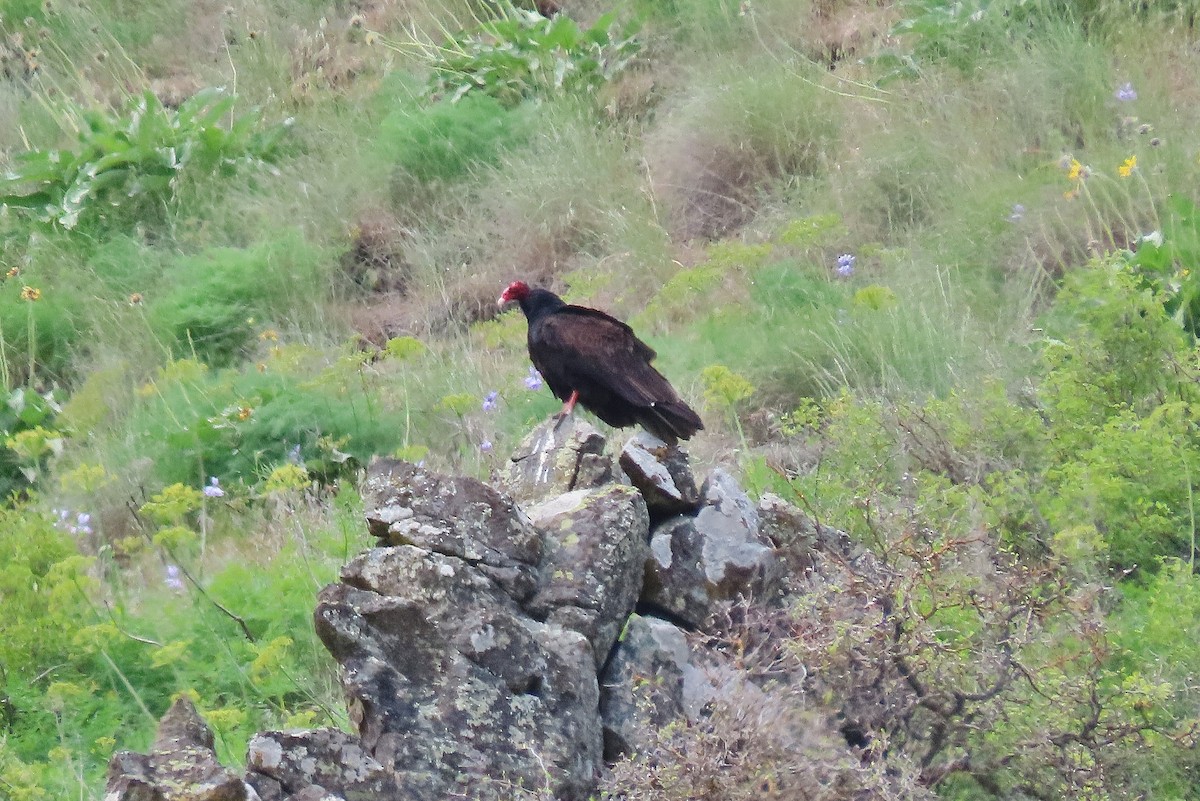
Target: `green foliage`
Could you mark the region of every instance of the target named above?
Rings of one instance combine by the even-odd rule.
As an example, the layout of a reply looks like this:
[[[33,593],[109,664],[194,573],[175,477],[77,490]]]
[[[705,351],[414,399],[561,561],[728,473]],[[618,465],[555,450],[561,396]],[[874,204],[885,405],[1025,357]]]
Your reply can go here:
[[[1190,336],[1169,316],[1161,295],[1151,292],[1120,256],[1093,264],[1069,277],[1058,304],[1055,331],[1062,337],[1049,341],[1043,355],[1048,368],[1042,395],[1059,459],[1049,470],[1044,511],[1054,528],[1093,526],[1105,536],[1110,565],[1123,571],[1153,571],[1162,557],[1187,556],[1194,547],[1193,465],[1200,461],[1200,431],[1197,427],[1200,397],[1192,377],[1199,364]]]
[[[306,293],[307,288],[322,287],[322,250],[309,244],[297,234],[287,232],[273,240],[265,240],[250,248],[212,248],[194,256],[180,258],[164,272],[164,293],[145,302],[147,319],[175,356],[193,356],[213,366],[225,366],[248,356],[264,325],[305,321],[321,298]]]
[[[150,396],[131,421],[139,433],[138,452],[153,460],[154,473],[164,485],[178,482],[194,487],[215,475],[228,483],[255,484],[275,466],[290,462],[304,466],[318,481],[331,482],[367,463],[372,453],[386,452],[400,444],[401,434],[374,405],[357,367],[344,363],[289,375],[275,360],[265,362],[265,371],[242,375],[201,372],[176,379],[164,374],[145,390]]]
[[[778,235],[779,242],[784,245],[804,250],[813,247],[823,246],[831,241],[845,237],[847,232],[842,218],[836,214],[821,214],[806,217],[789,222]]]
[[[0,183],[0,204],[35,220],[67,229],[97,227],[103,229],[122,228],[135,221],[162,220],[185,180],[213,174],[230,174],[240,167],[263,164],[275,158],[286,124],[259,131],[259,112],[251,110],[233,119],[226,129],[220,121],[234,111],[235,98],[218,89],[199,91],[175,110],[165,108],[150,90],[131,102],[121,116],[108,116],[100,111],[84,112],[77,150],[32,150],[15,155],[10,171]]]
[[[385,345],[383,352],[389,358],[402,361],[419,357],[427,351],[426,346],[418,339],[408,336],[390,338]]]
[[[739,402],[753,395],[755,389],[752,383],[743,376],[733,371],[725,365],[711,365],[701,370],[701,378],[705,386],[705,398],[712,405],[732,412]]]
[[[901,4],[906,15],[892,28],[892,35],[910,43],[911,50],[902,56],[890,55],[881,62],[895,69],[894,73],[914,77],[923,66],[945,62],[966,73],[972,71],[987,58],[1003,52],[1014,43],[1023,43],[1041,28],[1054,23],[1065,23],[1070,17],[1070,5],[1059,0],[964,0],[956,3],[945,0],[907,0]]]
[[[77,554],[77,542],[48,518],[26,508],[0,509],[0,590],[7,614],[0,621],[0,707],[4,712],[5,737],[0,738],[0,775],[7,797],[33,799],[79,796],[102,784],[107,759],[116,748],[147,748],[157,719],[181,691],[192,695],[217,733],[219,758],[228,766],[244,759],[247,740],[255,730],[307,721],[309,726],[345,722],[328,714],[333,682],[332,665],[313,632],[310,615],[313,588],[334,579],[338,562],[347,557],[339,516],[358,517],[358,511],[341,502],[338,509],[319,517],[301,508],[289,515],[289,535],[281,546],[259,541],[244,557],[209,566],[210,578],[197,571],[205,591],[172,579],[180,571],[177,565],[145,564],[141,576],[167,576],[132,588],[103,587],[93,578],[94,566]],[[172,507],[168,517],[193,505],[175,502],[188,493],[171,490],[153,503]],[[235,545],[244,541],[240,531],[232,538]]]
[[[17,494],[24,493],[34,486],[47,468],[52,458],[62,453],[65,435],[55,429],[55,419],[60,409],[53,392],[42,394],[32,389],[18,388],[10,392],[0,412],[0,497],[6,500]]]
[[[1162,295],[1164,307],[1168,313],[1194,337],[1200,338],[1200,210],[1191,199],[1183,195],[1174,195],[1168,199],[1162,231],[1142,237],[1134,252],[1128,254],[1127,259],[1152,290]]]
[[[471,172],[496,163],[505,151],[524,142],[530,134],[529,116],[520,110],[507,108],[498,100],[485,93],[471,92],[455,103],[441,102],[419,107],[402,106],[388,114],[381,123],[380,145],[385,157],[395,164],[400,173],[418,185],[455,181],[467,177]]]
[[[507,106],[514,106],[527,98],[571,94],[590,95],[626,68],[640,50],[640,43],[630,32],[618,30],[616,13],[603,14],[591,27],[582,30],[570,16],[563,14],[549,19],[535,12],[503,6],[495,18],[483,23],[477,30],[460,33],[440,48],[432,70],[429,91],[432,95],[454,102],[473,92],[489,95]]]
[[[731,280],[746,280],[771,257],[773,248],[770,244],[750,245],[735,241],[726,240],[715,243],[708,248],[705,261],[695,267],[684,269],[676,273],[664,284],[648,306],[646,316],[677,316],[694,308],[699,301],[719,301],[714,296],[717,290]]]

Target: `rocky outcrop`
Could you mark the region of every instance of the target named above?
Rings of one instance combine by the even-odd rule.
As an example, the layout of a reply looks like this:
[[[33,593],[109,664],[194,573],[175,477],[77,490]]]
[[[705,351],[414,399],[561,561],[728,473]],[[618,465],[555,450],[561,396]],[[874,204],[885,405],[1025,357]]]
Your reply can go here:
[[[701,498],[688,461],[687,453],[680,448],[667,446],[664,442],[648,432],[640,432],[628,441],[620,454],[619,465],[630,481],[644,497],[651,519],[656,523],[672,516],[693,514],[700,508]]]
[[[629,621],[621,645],[606,670],[601,685],[601,711],[604,722],[604,750],[606,759],[611,761],[622,754],[634,752],[647,741],[647,735],[652,729],[699,712],[694,703],[697,697],[696,685],[703,680],[692,662],[692,655],[684,632],[669,622],[635,614]]]
[[[362,485],[367,526],[378,543],[343,566],[339,581],[320,591],[314,618],[317,634],[339,664],[354,733],[330,729],[261,732],[250,742],[245,780],[222,770],[194,733],[172,750],[172,758],[123,754],[114,759],[109,787],[114,799],[261,799],[265,801],[356,801],[362,799],[512,798],[516,787],[567,801],[591,797],[606,759],[637,749],[652,726],[699,716],[729,677],[714,676],[684,629],[701,627],[718,602],[741,597],[774,598],[782,573],[774,545],[796,535],[801,522],[782,501],[760,511],[725,472],[716,470],[698,487],[684,452],[641,434],[629,442],[616,466],[599,431],[570,417],[539,426],[520,446],[501,490],[467,477],[446,476],[393,458],[375,461]],[[194,761],[195,785],[231,795],[166,795],[163,764]]]
[[[547,782],[556,798],[585,798],[600,762],[597,682],[591,649],[583,634],[533,620],[502,587],[461,558],[403,545],[366,551],[343,569],[341,582],[321,591],[315,616],[318,634],[341,666],[352,719],[366,751],[395,776],[403,798],[434,799],[456,794],[480,798],[499,797],[505,784],[538,788]]]
[[[180,697],[172,706],[160,722],[155,741],[148,755],[123,750],[115,754],[109,764],[105,801],[257,801],[257,795],[240,776],[220,765],[216,757],[212,730],[204,723],[189,698]]]
[[[600,489],[573,491],[532,509],[530,513],[536,527],[545,533],[545,558],[543,562],[541,588],[528,604],[529,612],[548,623],[579,632],[590,642],[597,667],[605,661],[640,593],[643,568],[648,552],[649,522],[644,500],[632,487],[614,484]]]
[[[553,420],[536,427],[519,445],[511,459],[509,469],[503,480],[503,487],[507,495],[523,505],[533,505],[572,491],[600,487],[614,480],[613,459],[605,452],[606,438],[594,427],[574,416],[569,416],[560,420]]]
[[[300,801],[299,793],[306,793],[315,800],[325,798],[399,798],[402,790],[393,774],[367,752],[359,738],[336,728],[291,732],[269,731],[257,734],[249,743],[247,759],[247,780],[262,801]],[[341,796],[334,795],[325,788],[335,788]]]

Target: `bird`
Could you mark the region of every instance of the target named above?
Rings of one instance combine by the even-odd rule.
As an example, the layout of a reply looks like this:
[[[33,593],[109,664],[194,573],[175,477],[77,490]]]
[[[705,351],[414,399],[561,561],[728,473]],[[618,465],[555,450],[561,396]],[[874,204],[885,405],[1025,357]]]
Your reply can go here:
[[[705,427],[699,415],[682,400],[666,378],[650,364],[658,354],[638,338],[627,324],[597,309],[570,304],[546,288],[530,288],[524,281],[514,281],[504,290],[498,302],[501,307],[516,300],[527,320],[527,342],[530,359],[556,398],[565,402],[559,421],[572,414],[577,403],[616,429],[639,424],[668,445],[676,445],[680,439],[686,440]]]

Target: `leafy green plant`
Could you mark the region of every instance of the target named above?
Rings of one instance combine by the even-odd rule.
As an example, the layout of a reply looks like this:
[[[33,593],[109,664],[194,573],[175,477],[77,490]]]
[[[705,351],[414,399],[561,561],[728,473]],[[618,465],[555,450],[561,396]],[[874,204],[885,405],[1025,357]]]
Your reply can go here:
[[[893,28],[891,34],[910,43],[911,49],[903,54],[889,53],[878,62],[892,69],[892,76],[915,77],[923,66],[945,62],[964,72],[972,70],[985,58],[1002,50],[1009,42],[1028,38],[1032,32],[1049,23],[1070,19],[1070,6],[1055,0],[907,0],[901,3],[905,15]]]
[[[602,15],[590,28],[582,29],[566,14],[549,19],[535,12],[503,6],[494,19],[484,22],[478,29],[461,33],[438,49],[429,86],[430,95],[455,102],[473,91],[489,95],[510,107],[527,98],[563,94],[591,94],[629,66],[641,47],[639,40],[630,32],[617,29],[616,11]]]
[[[212,174],[230,174],[242,167],[274,161],[289,123],[260,129],[260,114],[254,109],[233,118],[227,128],[220,123],[234,112],[235,98],[220,89],[206,89],[193,95],[177,109],[167,109],[153,92],[147,91],[117,116],[96,111],[84,112],[75,150],[30,150],[13,157],[9,172],[0,181],[0,204],[41,223],[66,229],[94,226],[111,228],[163,218],[186,180]]]
[[[1127,254],[1126,259],[1153,290],[1161,294],[1166,312],[1196,338],[1200,338],[1200,208],[1187,196],[1180,194],[1169,197],[1163,221],[1163,230],[1143,236],[1133,251]]]
[[[327,369],[289,375],[275,359],[264,363],[265,372],[234,376],[199,370],[174,377],[163,375],[146,390],[153,395],[133,419],[144,436],[140,452],[154,460],[156,476],[164,483],[180,482],[193,485],[213,475],[228,483],[255,485],[277,465],[293,463],[305,467],[315,481],[331,482],[365,464],[373,453],[385,452],[399,445],[402,436],[372,404],[372,389],[363,386],[355,365],[340,362]]]
[[[276,239],[263,241],[250,248],[212,248],[194,256],[179,259],[165,271],[165,293],[146,302],[147,320],[176,356],[196,356],[212,366],[226,366],[247,355],[266,325],[307,319],[321,298],[305,294],[303,288],[321,285],[322,250],[308,243],[297,232],[285,232]]]
[[[521,143],[527,138],[530,128],[527,115],[506,107],[497,99],[481,92],[472,92],[455,103],[435,103],[426,107],[401,106],[384,117],[380,130],[380,147],[386,157],[394,163],[401,176],[410,180],[396,188],[401,193],[409,190],[408,182],[425,185],[455,181],[468,176],[472,170],[496,163],[505,150]]]
[[[10,392],[0,412],[0,501],[7,501],[16,493],[25,492],[38,482],[53,457],[62,453],[65,437],[54,428],[54,419],[60,408],[52,392],[42,394],[32,389],[18,388]]]

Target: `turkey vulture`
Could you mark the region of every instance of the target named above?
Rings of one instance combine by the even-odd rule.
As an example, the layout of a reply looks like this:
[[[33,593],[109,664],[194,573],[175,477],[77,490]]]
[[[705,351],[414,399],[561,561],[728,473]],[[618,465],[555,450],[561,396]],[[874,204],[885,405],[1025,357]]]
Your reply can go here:
[[[666,379],[650,364],[656,355],[655,351],[638,339],[629,326],[601,311],[565,303],[560,297],[545,289],[533,289],[518,280],[507,287],[499,300],[500,305],[517,300],[528,321],[528,354],[554,395],[565,403],[562,415],[570,414],[577,402],[608,424],[618,428],[638,424],[672,446],[680,439],[687,439],[703,428],[702,420],[678,395]]]

